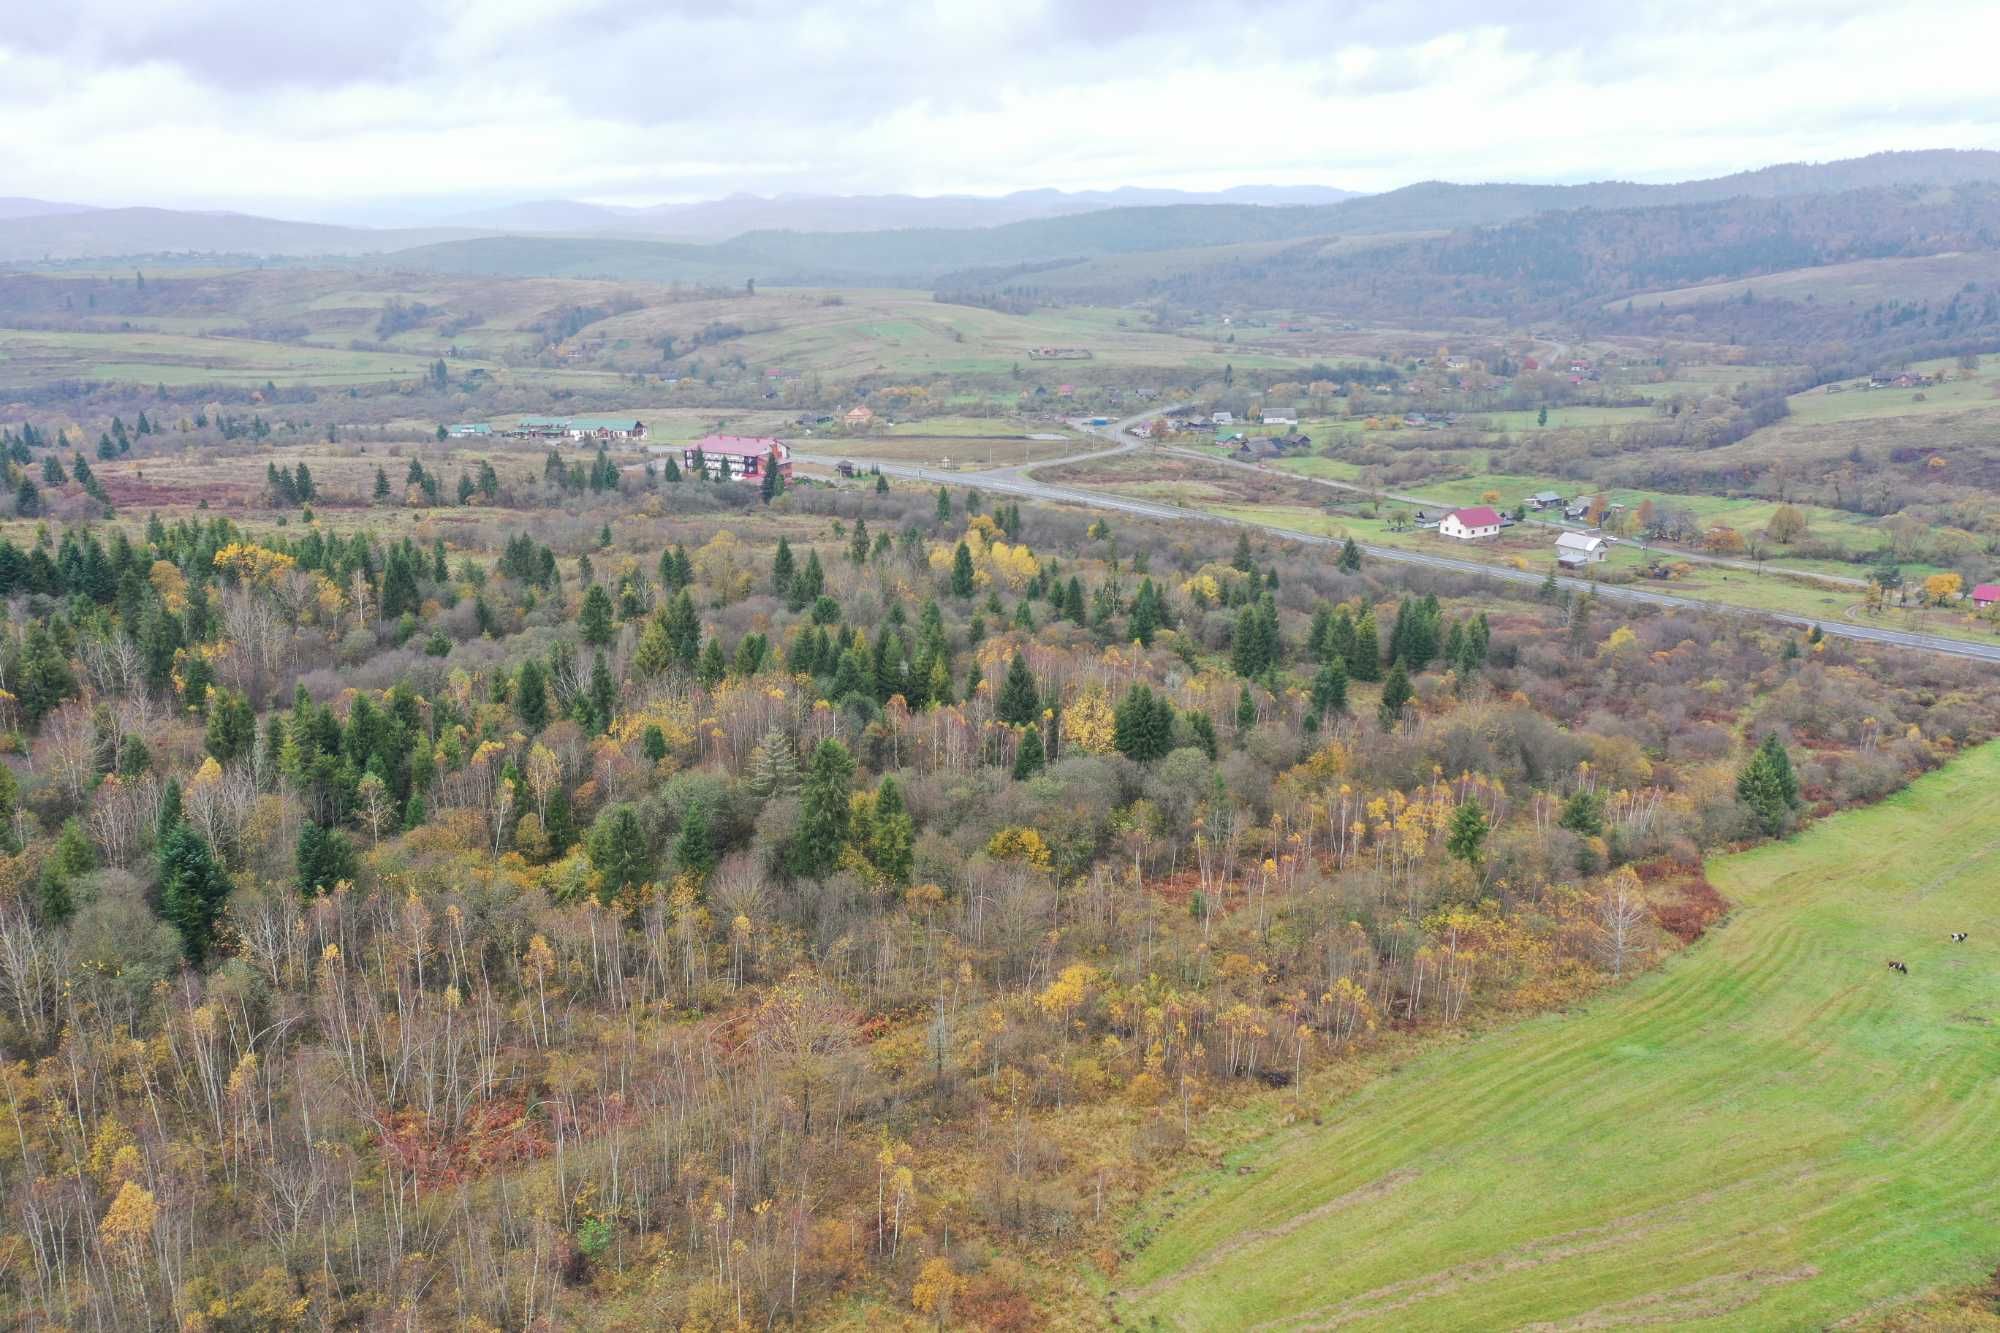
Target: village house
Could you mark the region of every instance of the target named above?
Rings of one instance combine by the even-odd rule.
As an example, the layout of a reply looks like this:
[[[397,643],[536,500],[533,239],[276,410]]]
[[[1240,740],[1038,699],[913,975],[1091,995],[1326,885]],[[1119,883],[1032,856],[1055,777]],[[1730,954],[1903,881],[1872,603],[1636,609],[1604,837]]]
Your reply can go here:
[[[619,417],[580,417],[568,419],[566,433],[570,438],[581,441],[628,440],[644,439],[647,433],[646,424],[635,419]]]
[[[2000,584],[1984,583],[1973,586],[1970,596],[1975,608],[1984,610],[2000,601]]]
[[[708,435],[682,448],[682,467],[689,472],[695,470],[697,453],[713,478],[760,483],[774,465],[780,476],[789,481],[793,472],[789,446],[784,441],[770,437],[742,437],[726,435]]]
[[[1211,421],[1218,427],[1232,425],[1234,420],[1232,412],[1226,411],[1217,411],[1212,414]]]
[[[1545,490],[1537,493],[1527,499],[1528,506],[1538,510],[1555,509],[1564,507],[1564,497],[1558,492]]]
[[[869,406],[862,404],[852,408],[844,415],[843,420],[846,426],[850,428],[862,428],[868,426],[874,421],[875,415]]]
[[[1578,568],[1603,562],[1608,554],[1608,542],[1600,535],[1564,532],[1557,538],[1556,549],[1558,562],[1565,568]]]
[[[1439,535],[1459,540],[1474,540],[1498,535],[1502,526],[1501,515],[1491,506],[1472,506],[1451,511],[1444,515],[1438,526]]]

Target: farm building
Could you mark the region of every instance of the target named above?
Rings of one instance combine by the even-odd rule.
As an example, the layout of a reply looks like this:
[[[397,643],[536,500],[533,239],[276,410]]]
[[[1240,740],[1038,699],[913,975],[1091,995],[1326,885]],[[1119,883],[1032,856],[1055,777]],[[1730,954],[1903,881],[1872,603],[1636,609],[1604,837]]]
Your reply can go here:
[[[2000,601],[2000,584],[1983,583],[1974,586],[1969,595],[1977,609],[1985,609]]]
[[[1563,567],[1576,568],[1603,562],[1608,554],[1608,544],[1605,538],[1592,534],[1565,532],[1558,537],[1556,544],[1557,559]]]
[[[455,423],[447,428],[447,433],[450,438],[480,438],[489,437],[493,434],[491,426],[483,423]]]
[[[708,435],[682,449],[682,466],[689,471],[694,471],[698,453],[712,475],[724,479],[760,482],[767,471],[774,465],[782,477],[789,481],[793,472],[789,446],[784,441],[770,437],[743,437],[724,435]]]
[[[580,417],[568,419],[567,433],[572,439],[587,440],[637,440],[646,438],[647,429],[644,423],[635,419],[622,417]]]
[[[1500,514],[1490,506],[1474,506],[1451,511],[1444,515],[1439,524],[1439,535],[1460,540],[1470,540],[1494,536],[1500,532],[1502,524]]]
[[[519,437],[545,439],[563,438],[567,434],[568,418],[536,416],[524,416],[519,419],[510,434]]]
[[[545,439],[594,440],[603,441],[645,438],[647,431],[644,423],[635,419],[620,417],[563,417],[525,416],[520,418],[511,434],[518,437]]]
[[[1528,498],[1527,503],[1530,507],[1541,510],[1564,507],[1564,497],[1558,492],[1544,490]]]

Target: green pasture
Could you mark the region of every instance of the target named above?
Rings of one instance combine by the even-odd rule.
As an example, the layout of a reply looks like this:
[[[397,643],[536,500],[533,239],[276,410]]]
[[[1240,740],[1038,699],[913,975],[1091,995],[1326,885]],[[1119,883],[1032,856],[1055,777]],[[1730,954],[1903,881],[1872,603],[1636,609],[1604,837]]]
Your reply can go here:
[[[1324,1120],[1275,1132],[1156,1196],[1132,1227],[1132,1258],[1116,1278],[1118,1312],[1127,1325],[1209,1330],[1589,1328],[1650,1324],[1748,1330],[1811,1330],[1898,1308],[1936,1289],[1980,1282],[2000,1256],[2000,1039],[2000,892],[2000,745],[1970,752],[1879,805],[1821,820],[1795,839],[1711,861],[1707,875],[1736,908],[1708,937],[1652,972],[1576,1008],[1432,1050],[1317,1110]],[[1885,969],[1889,957],[1908,963],[1907,977]]]

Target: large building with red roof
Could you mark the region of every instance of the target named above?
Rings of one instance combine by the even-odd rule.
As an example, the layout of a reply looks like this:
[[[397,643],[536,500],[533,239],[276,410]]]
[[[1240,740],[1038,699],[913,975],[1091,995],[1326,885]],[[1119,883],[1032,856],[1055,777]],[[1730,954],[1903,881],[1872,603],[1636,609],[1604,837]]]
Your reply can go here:
[[[792,464],[789,446],[782,440],[771,437],[743,437],[728,435],[708,435],[684,447],[682,463],[684,471],[696,470],[698,454],[712,477],[760,483],[773,466],[784,479],[791,480]]]

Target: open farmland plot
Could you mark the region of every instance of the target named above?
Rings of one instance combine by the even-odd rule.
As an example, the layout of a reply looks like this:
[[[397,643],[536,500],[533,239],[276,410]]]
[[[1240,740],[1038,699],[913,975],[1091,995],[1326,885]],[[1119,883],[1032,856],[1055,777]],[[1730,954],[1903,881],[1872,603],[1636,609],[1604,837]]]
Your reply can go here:
[[[1993,1040],[2000,905],[1990,888],[2000,869],[2000,747],[1986,746],[1875,807],[1828,818],[1798,838],[1713,862],[1708,876],[1738,907],[1726,925],[1655,972],[1582,1008],[1431,1053],[1326,1110],[1327,1124],[1276,1136],[1170,1193],[1145,1220],[1143,1248],[1117,1279],[1126,1315],[1182,1328],[1382,1328],[1607,1327],[1646,1322],[1764,1330],[1826,1327],[1858,1311],[1881,1311],[1983,1275],[2000,1245],[2000,1204],[1991,1177],[2000,1144],[2000,1044]],[[1908,962],[1907,977],[1885,970],[1888,956]]]
[[[752,299],[726,298],[655,306],[603,321],[587,330],[586,340],[604,345],[603,359],[619,368],[660,370],[662,340],[672,338],[684,361],[740,356],[749,364],[838,378],[866,375],[1005,374],[1017,365],[1045,379],[1063,379],[1110,365],[1220,371],[1225,365],[1287,367],[1293,360],[1152,331],[1132,312],[1075,307],[1016,315],[934,301],[928,293],[894,290],[828,292],[772,289]],[[1038,361],[1030,352],[1048,346],[1085,348],[1093,354],[1085,361]]]
[[[267,510],[266,469],[270,464],[288,470],[305,463],[316,485],[315,510],[323,516],[352,510],[359,519],[402,522],[409,464],[415,457],[450,490],[462,471],[475,476],[482,460],[492,463],[503,486],[530,485],[542,474],[545,450],[498,440],[490,445],[448,448],[423,442],[392,446],[308,445],[230,453],[202,450],[184,455],[105,461],[94,466],[112,503],[124,511],[173,515],[204,505],[212,511],[241,514]],[[379,466],[390,481],[392,499],[385,504],[373,498],[374,477]],[[465,514],[488,512],[482,507],[467,507]],[[410,510],[411,517],[439,512]]]
[[[1791,270],[1685,288],[1640,294],[1607,303],[1607,309],[1660,304],[1670,309],[1743,300],[1747,292],[1757,299],[1775,299],[1868,307],[1887,302],[1948,301],[1972,282],[1982,290],[2000,278],[2000,256],[1987,251],[1861,260]]]
[[[340,385],[419,377],[428,363],[413,354],[361,351],[241,338],[204,337],[165,333],[0,330],[0,385],[22,387],[64,379],[122,380],[141,385],[211,383]],[[461,369],[489,368],[477,362],[458,362]]]

